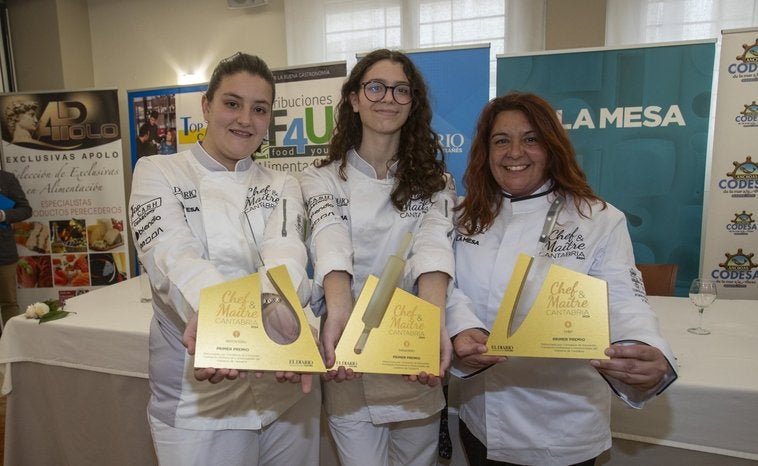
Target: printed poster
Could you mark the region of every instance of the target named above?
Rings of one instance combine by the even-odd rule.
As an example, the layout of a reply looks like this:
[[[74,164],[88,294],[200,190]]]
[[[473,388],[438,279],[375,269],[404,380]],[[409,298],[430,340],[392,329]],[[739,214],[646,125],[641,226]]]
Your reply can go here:
[[[36,301],[48,299],[66,299],[98,287],[110,285],[129,278],[123,162],[117,94],[116,90],[95,90],[89,91],[17,93],[0,95],[0,107],[2,111],[2,167],[17,177],[33,209],[33,217],[12,226],[20,258],[17,266],[18,300],[21,309]]]
[[[296,175],[317,159],[327,157],[328,145],[334,123],[334,112],[339,100],[341,86],[346,76],[346,62],[340,62],[272,70],[277,85],[272,111],[272,119],[267,136],[255,158],[261,165],[277,170],[288,171]],[[203,117],[201,101],[208,83],[199,85],[192,85],[129,91],[128,95],[132,149],[132,167],[140,156],[169,154],[184,150],[204,137],[206,124]]]

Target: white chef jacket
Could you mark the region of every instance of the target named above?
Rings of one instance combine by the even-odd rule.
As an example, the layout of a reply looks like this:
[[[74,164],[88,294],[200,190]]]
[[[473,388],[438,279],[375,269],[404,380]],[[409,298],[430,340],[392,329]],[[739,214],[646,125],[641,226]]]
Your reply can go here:
[[[445,190],[437,193],[429,200],[412,200],[399,212],[389,199],[395,182],[396,163],[391,166],[387,179],[377,179],[374,169],[352,149],[348,154],[346,170],[347,180],[341,179],[338,172],[339,164],[333,163],[321,168],[309,167],[302,173],[301,184],[312,228],[308,242],[314,272],[311,308],[318,314],[325,312],[323,277],[331,271],[345,271],[352,275],[352,288],[354,299],[358,297],[369,274],[380,276],[389,256],[396,253],[406,232],[412,232],[413,236],[401,284],[402,288],[415,294],[415,282],[422,273],[441,271],[453,277],[454,269],[451,244],[452,224],[452,210],[456,197],[452,180]],[[361,378],[341,383],[328,383],[324,385],[326,411],[331,415],[379,424],[427,417],[439,411],[445,404],[440,386],[432,387],[406,381],[398,375],[364,374]]]
[[[152,395],[148,407],[150,414],[171,426],[188,429],[209,430],[232,429],[258,429],[269,424],[303,396],[300,384],[278,383],[273,374],[212,384],[195,380],[193,373],[193,360],[180,341],[188,320],[198,308],[201,289],[260,271],[262,292],[276,292],[264,273],[266,268],[285,264],[303,304],[309,299],[310,287],[305,270],[307,256],[303,241],[305,219],[301,192],[297,181],[290,175],[261,167],[250,158],[239,161],[233,171],[228,171],[196,144],[189,150],[174,154],[139,158],[134,172],[129,211],[133,237],[140,261],[149,275],[152,288],[154,316],[151,323],[149,375]]]
[[[641,407],[645,400],[661,391],[676,378],[673,353],[659,332],[657,317],[648,304],[640,274],[635,267],[632,247],[624,216],[620,211],[609,204],[604,211],[599,204],[593,205],[591,218],[580,217],[571,198],[567,199],[545,246],[538,239],[554,196],[546,192],[548,185],[542,187],[543,195],[517,200],[505,198],[501,209],[492,226],[485,233],[469,236],[457,232],[454,243],[456,266],[456,288],[448,302],[446,323],[449,334],[453,336],[468,328],[491,329],[516,260],[519,253],[548,256],[558,265],[606,280],[608,285],[611,342],[638,341],[657,347],[663,352],[672,367],[669,375],[657,389],[641,396],[619,381],[609,379],[613,389],[632,406]],[[475,436],[487,446],[490,459],[521,464],[564,465],[578,463],[596,456],[611,446],[610,421],[611,391],[602,376],[586,360],[510,357],[506,361],[461,381],[460,417]],[[458,369],[451,371],[456,375],[463,375]]]

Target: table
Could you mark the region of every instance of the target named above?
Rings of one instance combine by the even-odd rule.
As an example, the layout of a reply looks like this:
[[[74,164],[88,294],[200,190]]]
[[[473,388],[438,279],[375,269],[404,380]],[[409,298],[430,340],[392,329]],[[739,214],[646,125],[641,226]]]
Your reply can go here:
[[[148,332],[152,311],[151,305],[139,301],[139,279],[135,278],[69,299],[65,310],[76,312],[63,319],[39,324],[37,320],[15,317],[8,322],[0,339],[0,371],[3,375],[2,394],[7,395],[5,442],[5,465],[156,465],[157,461],[152,445],[146,413],[149,396],[148,377]]]
[[[662,332],[671,345],[679,366],[679,378],[661,395],[652,401],[642,410],[631,409],[617,399],[613,402],[611,427],[615,443],[624,444],[623,440],[644,443],[630,448],[631,453],[655,452],[656,446],[659,454],[678,454],[679,465],[683,454],[694,459],[700,457],[701,464],[758,464],[758,301],[740,300],[718,300],[704,311],[704,327],[712,331],[711,335],[701,336],[688,333],[686,329],[697,325],[697,310],[687,298],[665,297],[648,297],[658,315]],[[618,458],[628,455],[619,451]],[[686,464],[697,464],[688,460]]]
[[[64,319],[41,324],[21,317],[11,318],[0,340],[0,371],[5,373],[1,392],[9,395],[6,423],[6,465],[68,464],[75,465],[156,465],[145,412],[149,393],[147,381],[148,332],[152,311],[149,304],[140,303],[138,278],[69,299],[66,309],[77,313]],[[758,456],[758,301],[718,300],[705,311],[704,325],[714,331],[708,337],[688,334],[685,329],[697,324],[697,311],[687,298],[649,297],[658,314],[662,332],[670,342],[679,364],[679,379],[660,396],[649,402],[643,410],[634,410],[615,400],[611,410],[614,447],[599,458],[598,465],[679,464],[756,465]],[[325,424],[322,424],[322,461],[324,465],[337,464]],[[453,382],[451,389],[451,426],[455,432],[457,401]],[[458,442],[451,465],[465,465]]]
[[[679,366],[679,378],[661,395],[648,402],[642,410],[633,409],[614,397],[612,405],[611,424],[613,447],[598,458],[597,466],[635,466],[649,464],[742,466],[758,464],[758,301],[740,300],[718,300],[705,310],[704,326],[712,331],[712,335],[702,336],[690,334],[686,329],[697,325],[697,311],[688,298],[650,296],[649,300],[659,317],[661,331],[671,345]],[[458,397],[455,379],[451,379],[450,391],[450,420],[457,424]],[[456,441],[453,464],[465,464],[465,459],[455,459],[461,447]]]

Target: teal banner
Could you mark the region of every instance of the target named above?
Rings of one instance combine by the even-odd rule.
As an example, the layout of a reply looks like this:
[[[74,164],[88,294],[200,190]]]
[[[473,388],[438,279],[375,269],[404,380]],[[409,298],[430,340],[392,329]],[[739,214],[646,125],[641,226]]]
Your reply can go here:
[[[497,94],[501,95],[513,90],[533,92],[545,98],[555,107],[576,149],[579,160],[594,191],[626,214],[637,263],[678,263],[677,295],[686,297],[689,284],[699,271],[704,181],[706,166],[712,82],[714,65],[715,42],[707,41],[622,49],[584,50],[523,56],[500,56],[497,62]]]

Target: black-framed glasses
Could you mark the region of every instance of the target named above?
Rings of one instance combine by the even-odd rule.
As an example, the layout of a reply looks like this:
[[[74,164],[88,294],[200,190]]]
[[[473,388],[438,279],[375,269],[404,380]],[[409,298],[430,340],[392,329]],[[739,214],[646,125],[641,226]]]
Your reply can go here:
[[[367,81],[361,83],[364,90],[364,94],[369,101],[374,102],[379,102],[385,97],[387,90],[391,90],[393,98],[398,104],[405,105],[409,104],[412,100],[413,96],[411,87],[406,84],[401,84],[394,86],[389,86],[379,81]]]

